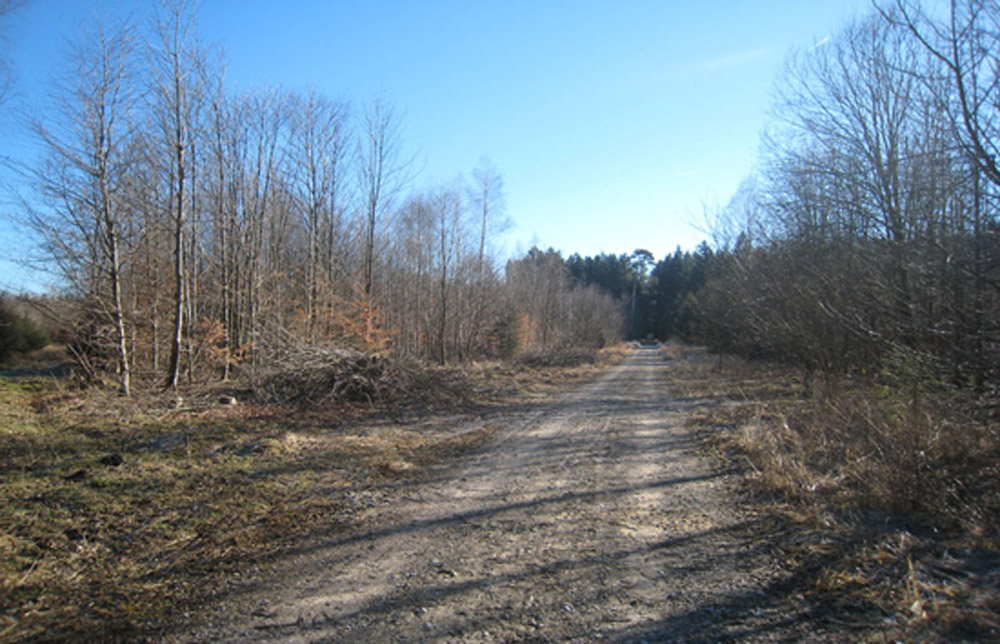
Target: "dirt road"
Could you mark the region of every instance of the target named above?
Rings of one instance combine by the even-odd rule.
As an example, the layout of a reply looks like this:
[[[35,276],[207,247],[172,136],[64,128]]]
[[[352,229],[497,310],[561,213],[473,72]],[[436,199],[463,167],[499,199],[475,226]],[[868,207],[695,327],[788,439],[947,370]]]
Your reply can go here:
[[[685,402],[672,398],[663,381],[668,364],[652,349],[643,349],[593,382],[543,407],[500,419],[506,428],[486,450],[440,470],[379,503],[366,527],[295,554],[259,574],[261,581],[252,591],[230,594],[174,634],[177,640],[371,641],[631,641],[822,638],[785,593],[785,575],[768,552],[766,532],[750,512],[740,507],[731,481],[711,468],[684,427]]]

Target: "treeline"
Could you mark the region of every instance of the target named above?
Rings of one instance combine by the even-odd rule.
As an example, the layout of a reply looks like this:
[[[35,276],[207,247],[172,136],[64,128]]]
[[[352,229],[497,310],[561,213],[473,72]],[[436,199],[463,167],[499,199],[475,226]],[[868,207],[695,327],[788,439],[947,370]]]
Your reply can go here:
[[[74,43],[63,80],[52,88],[56,108],[33,122],[32,129],[43,151],[38,164],[23,169],[27,186],[22,202],[26,221],[42,244],[43,258],[65,286],[65,299],[73,303],[68,344],[79,370],[91,379],[114,373],[121,390],[128,394],[134,382],[176,388],[179,382],[229,377],[234,367],[246,370],[280,363],[292,348],[330,346],[445,362],[531,351],[553,351],[572,343],[599,346],[620,336],[618,305],[593,289],[573,288],[559,255],[534,251],[500,271],[492,242],[505,223],[502,175],[485,158],[467,179],[417,191],[410,190],[409,164],[401,149],[400,118],[386,102],[376,100],[357,108],[314,92],[302,94],[273,88],[234,92],[225,85],[223,56],[200,45],[193,7],[180,0],[162,4],[149,25],[97,23]]]
[[[811,373],[880,373],[909,388],[944,382],[981,391],[998,382],[1000,357],[1000,245],[997,211],[1000,182],[996,153],[1000,138],[1000,33],[998,4],[956,0],[945,17],[927,16],[916,3],[902,1],[852,22],[828,42],[793,57],[777,87],[776,126],[767,137],[760,171],[744,185],[719,218],[720,246],[712,258],[706,283],[688,303],[696,321],[680,334],[723,351],[787,361]]]
[[[638,249],[631,254],[600,254],[587,258],[575,253],[565,261],[573,284],[597,289],[618,302],[623,319],[626,337],[634,340],[651,339],[664,340],[674,337],[693,339],[697,334],[698,321],[694,315],[694,297],[704,284],[716,253],[704,242],[694,252],[678,249],[657,262],[648,250]]]

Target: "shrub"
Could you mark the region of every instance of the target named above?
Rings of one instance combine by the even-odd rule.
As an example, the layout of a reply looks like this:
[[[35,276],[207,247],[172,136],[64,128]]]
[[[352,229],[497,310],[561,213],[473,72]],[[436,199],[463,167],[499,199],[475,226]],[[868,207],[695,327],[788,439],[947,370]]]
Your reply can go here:
[[[42,330],[31,320],[12,311],[8,304],[0,299],[0,361],[5,361],[18,353],[26,353],[43,348],[49,344],[50,340],[47,334]]]

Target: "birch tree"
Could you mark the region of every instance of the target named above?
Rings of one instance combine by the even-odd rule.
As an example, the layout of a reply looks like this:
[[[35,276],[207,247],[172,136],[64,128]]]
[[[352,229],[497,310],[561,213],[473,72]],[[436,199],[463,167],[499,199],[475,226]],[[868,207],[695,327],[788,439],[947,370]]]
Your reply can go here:
[[[161,7],[156,21],[157,45],[151,51],[151,66],[153,73],[153,116],[160,138],[161,169],[167,186],[168,202],[163,205],[173,241],[173,320],[165,386],[176,391],[179,379],[181,353],[185,330],[186,297],[188,293],[186,256],[190,194],[192,183],[190,172],[190,150],[195,132],[194,124],[199,94],[197,69],[203,62],[203,56],[196,40],[194,6],[189,0],[167,0]]]
[[[33,174],[46,206],[31,213],[30,220],[34,229],[42,235],[48,255],[59,266],[63,276],[98,314],[111,324],[120,392],[127,396],[131,391],[131,374],[123,297],[123,235],[129,210],[122,194],[128,163],[129,138],[136,98],[133,73],[133,38],[130,26],[108,27],[99,23],[85,33],[81,43],[74,47],[70,60],[72,67],[67,81],[59,85],[57,116],[50,122],[34,121],[33,130],[46,152],[46,161]]]

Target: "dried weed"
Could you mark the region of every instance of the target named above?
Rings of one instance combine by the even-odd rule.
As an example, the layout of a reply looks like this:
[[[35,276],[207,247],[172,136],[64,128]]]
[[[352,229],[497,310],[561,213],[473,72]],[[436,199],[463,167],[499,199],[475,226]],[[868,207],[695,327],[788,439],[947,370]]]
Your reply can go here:
[[[751,488],[770,499],[775,512],[782,513],[799,534],[818,534],[796,551],[799,563],[817,567],[814,591],[826,605],[859,606],[884,617],[886,630],[902,637],[997,637],[1000,623],[1000,480],[998,428],[987,411],[992,405],[942,390],[917,397],[892,391],[871,378],[828,378],[820,382],[813,398],[803,399],[804,386],[796,372],[782,367],[709,356],[697,348],[671,346],[663,353],[674,365],[671,387],[703,406],[688,421],[717,452],[743,471]]]

